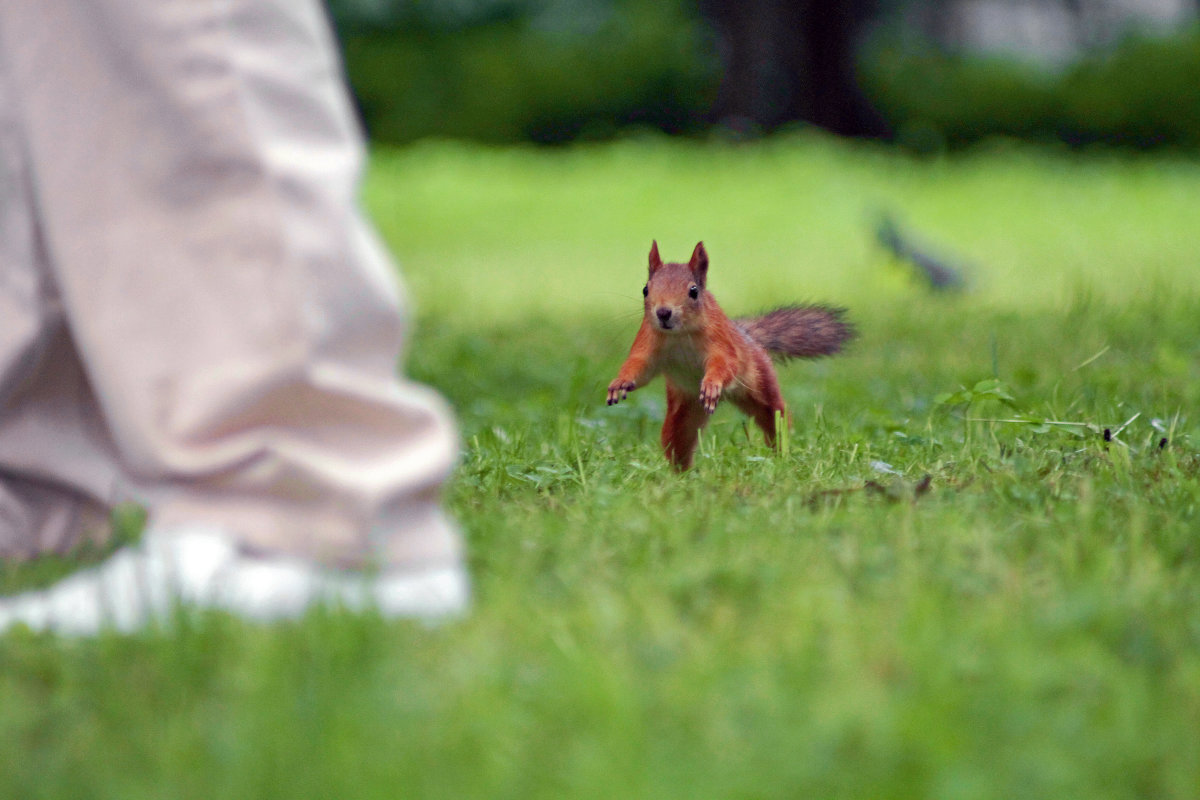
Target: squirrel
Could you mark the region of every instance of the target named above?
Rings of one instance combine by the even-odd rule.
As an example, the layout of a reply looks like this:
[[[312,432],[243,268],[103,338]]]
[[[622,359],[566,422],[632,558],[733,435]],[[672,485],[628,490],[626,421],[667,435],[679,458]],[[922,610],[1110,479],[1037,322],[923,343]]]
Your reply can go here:
[[[660,439],[666,457],[679,472],[691,467],[699,432],[724,396],[762,428],[768,447],[775,445],[777,413],[786,422],[787,412],[770,354],[781,360],[835,355],[856,334],[852,325],[844,320],[845,309],[816,305],[787,305],[757,317],[729,319],[706,287],[709,260],[702,241],[697,244],[688,263],[663,263],[655,240],[649,252],[649,278],[643,290],[644,316],[628,356],[607,390],[607,405],[614,405],[661,373],[666,381],[667,411]]]

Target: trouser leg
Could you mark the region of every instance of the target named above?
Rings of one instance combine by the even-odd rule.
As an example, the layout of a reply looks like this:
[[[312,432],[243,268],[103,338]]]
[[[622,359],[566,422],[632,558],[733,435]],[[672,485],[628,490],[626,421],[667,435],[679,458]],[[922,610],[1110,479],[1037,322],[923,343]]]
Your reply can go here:
[[[37,481],[0,473],[0,559],[22,560],[53,553],[66,554],[84,540],[99,543],[107,538],[110,524],[106,507],[92,498],[55,483]]]
[[[109,534],[108,505],[115,497],[113,453],[102,430],[86,420],[95,418],[95,403],[77,362],[46,265],[30,184],[26,144],[17,118],[4,49],[0,46],[0,559],[29,558],[40,554],[66,552],[85,538],[98,542]],[[57,462],[44,469],[38,465],[49,448],[59,451]]]
[[[437,508],[437,494],[456,456],[456,437],[447,410],[435,394],[394,377],[405,327],[391,266],[356,207],[363,150],[321,7],[305,0],[43,0],[0,4],[0,41],[10,57],[49,259],[72,336],[127,479],[150,499],[152,522],[210,521],[231,529],[248,545],[350,562],[376,556],[392,562],[455,560],[459,543]]]
[[[100,422],[98,407],[76,356],[68,333],[50,317],[51,322],[25,350],[37,353],[26,368],[13,368],[8,374],[7,391],[0,392],[0,558],[28,558],[47,553],[65,553],[85,539],[97,544],[106,540],[110,532],[109,512],[112,505],[124,498],[115,448]]]

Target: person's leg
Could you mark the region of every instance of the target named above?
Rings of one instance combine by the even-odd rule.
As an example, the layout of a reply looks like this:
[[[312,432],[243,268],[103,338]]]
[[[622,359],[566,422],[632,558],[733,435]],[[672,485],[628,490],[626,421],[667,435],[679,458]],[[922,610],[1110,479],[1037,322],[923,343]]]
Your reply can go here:
[[[90,437],[21,426],[20,415],[0,410],[0,464],[6,464],[5,441],[34,443],[19,452],[22,473],[58,477],[114,453],[119,482],[148,503],[152,518],[145,545],[50,590],[0,604],[0,631],[14,621],[82,633],[95,628],[97,597],[135,604],[112,617],[125,628],[163,610],[163,596],[226,608],[263,620],[292,615],[316,598],[378,603],[385,613],[443,613],[461,608],[467,594],[458,534],[442,513],[437,496],[456,455],[457,439],[447,408],[433,392],[395,377],[405,326],[392,267],[357,208],[363,152],[329,32],[318,4],[304,0],[41,0],[0,5],[0,50],[15,79],[14,113],[28,146],[30,179],[49,268],[86,392],[96,403],[76,409]],[[379,579],[316,570],[313,561],[380,568]],[[133,565],[148,592],[121,591]],[[87,474],[103,490],[110,474]]]
[[[456,455],[456,439],[446,408],[431,392],[395,378],[403,326],[390,266],[356,207],[362,147],[321,7],[301,0],[43,0],[2,5],[0,31],[19,93],[16,100],[30,146],[33,179],[54,274],[71,331],[129,476],[152,492],[152,525],[202,521],[228,528],[246,545],[340,562],[455,563],[460,545],[437,506],[437,493]]]

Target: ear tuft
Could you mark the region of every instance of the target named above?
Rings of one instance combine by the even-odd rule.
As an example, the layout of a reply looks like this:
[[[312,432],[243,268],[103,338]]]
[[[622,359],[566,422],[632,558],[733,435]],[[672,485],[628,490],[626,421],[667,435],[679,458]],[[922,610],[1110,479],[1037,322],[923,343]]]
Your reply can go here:
[[[708,256],[702,241],[697,243],[690,260],[689,266],[695,275],[698,284],[703,288],[706,283],[706,278],[709,262]]]
[[[649,255],[649,271],[652,274],[664,265],[660,256],[656,240],[653,240]]]

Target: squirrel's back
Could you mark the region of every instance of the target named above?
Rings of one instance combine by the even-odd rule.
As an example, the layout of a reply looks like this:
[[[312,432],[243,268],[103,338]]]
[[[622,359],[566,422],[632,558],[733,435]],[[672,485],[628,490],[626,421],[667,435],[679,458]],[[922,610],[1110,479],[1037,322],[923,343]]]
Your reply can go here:
[[[746,317],[733,320],[749,337],[773,355],[782,358],[811,358],[833,355],[841,351],[842,347],[855,336],[854,327],[843,318],[845,309],[816,305],[802,306],[785,306],[756,317]]]

